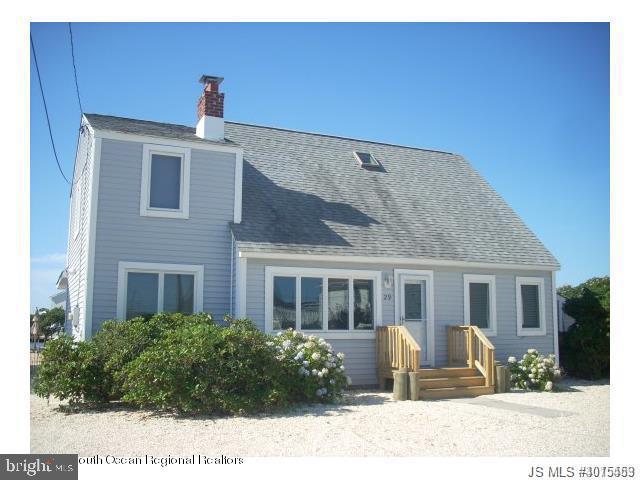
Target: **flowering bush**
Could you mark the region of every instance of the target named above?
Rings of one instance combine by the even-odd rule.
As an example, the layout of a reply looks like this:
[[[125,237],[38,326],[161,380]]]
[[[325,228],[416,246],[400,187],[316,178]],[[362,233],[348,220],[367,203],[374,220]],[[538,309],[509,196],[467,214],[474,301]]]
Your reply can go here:
[[[276,335],[268,344],[274,348],[277,361],[281,364],[282,380],[286,385],[286,389],[289,393],[292,401],[320,401],[327,402],[336,400],[342,393],[345,386],[350,384],[350,379],[345,373],[345,368],[343,364],[344,354],[334,352],[330,344],[323,339],[289,329]]]
[[[530,349],[523,355],[522,360],[518,361],[512,355],[508,360],[508,367],[511,373],[511,383],[516,387],[527,390],[537,390],[552,391],[554,387],[554,380],[559,378],[561,374],[560,369],[555,366],[555,355],[552,354],[547,357],[542,356],[536,349]]]

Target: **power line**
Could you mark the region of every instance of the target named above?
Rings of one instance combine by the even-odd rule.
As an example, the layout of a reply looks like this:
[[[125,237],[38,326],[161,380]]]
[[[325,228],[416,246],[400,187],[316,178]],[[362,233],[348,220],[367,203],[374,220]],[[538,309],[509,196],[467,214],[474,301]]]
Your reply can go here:
[[[76,65],[75,61],[74,48],[73,35],[70,21],[68,24],[70,39],[71,49],[71,53],[73,66],[75,83],[77,96],[78,101],[81,114],[84,112],[81,102],[78,84]]]
[[[31,48],[33,55],[35,65],[40,89],[45,112],[50,139],[56,162],[59,170],[65,181],[69,184],[71,183],[66,176],[63,171],[60,164],[54,142],[49,116],[44,93],[40,74],[33,40],[30,33],[30,38]]]

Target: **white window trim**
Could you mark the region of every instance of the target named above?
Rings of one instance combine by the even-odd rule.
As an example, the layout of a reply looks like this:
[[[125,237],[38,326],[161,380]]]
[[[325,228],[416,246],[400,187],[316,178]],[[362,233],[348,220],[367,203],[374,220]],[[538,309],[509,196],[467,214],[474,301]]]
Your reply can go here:
[[[370,339],[375,338],[377,326],[382,324],[382,303],[381,290],[382,280],[380,271],[317,268],[285,267],[265,266],[265,333],[273,333],[279,331],[273,329],[273,281],[275,276],[296,277],[296,329],[307,334],[313,334],[326,339]],[[323,278],[323,328],[319,330],[300,330],[301,319],[300,304],[301,289],[300,291],[301,277]],[[349,279],[349,330],[341,331],[328,329],[328,278],[344,278]],[[353,330],[353,279],[366,279],[373,280],[374,300],[374,308],[373,329],[365,331]]]
[[[540,277],[516,277],[516,298],[517,336],[546,336],[546,323],[545,300],[544,278]],[[539,289],[538,302],[539,300],[539,307],[540,327],[536,328],[526,328],[522,326],[523,321],[521,286],[523,285],[536,285]]]
[[[470,283],[484,283],[489,285],[489,300],[490,304],[489,309],[490,316],[489,321],[489,328],[484,328],[480,330],[488,337],[497,336],[497,315],[496,294],[495,275],[464,274],[464,321],[465,325],[470,325],[470,309],[469,286]]]
[[[128,262],[120,261],[118,265],[117,315],[117,318],[124,320],[126,316],[127,280],[129,272],[152,273],[156,273],[160,276],[158,284],[158,303],[157,312],[161,312],[163,305],[164,274],[168,273],[173,274],[194,274],[194,313],[203,311],[203,288],[204,266],[200,265],[169,264],[137,262]]]
[[[141,185],[140,210],[140,215],[144,216],[185,219],[189,218],[190,165],[191,155],[191,149],[189,148],[151,144],[143,144],[142,172]],[[181,160],[180,195],[180,209],[155,208],[149,207],[150,197],[150,192],[151,158],[152,154],[179,156]]]

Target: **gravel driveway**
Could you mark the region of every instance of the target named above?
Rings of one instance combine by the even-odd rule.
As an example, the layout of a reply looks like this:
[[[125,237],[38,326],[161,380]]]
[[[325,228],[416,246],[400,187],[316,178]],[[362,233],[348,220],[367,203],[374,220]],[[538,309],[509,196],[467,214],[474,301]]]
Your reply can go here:
[[[123,456],[203,454],[237,456],[595,456],[609,456],[609,384],[565,381],[561,392],[553,393],[516,392],[466,399],[394,402],[388,392],[352,390],[340,405],[326,406],[319,405],[302,407],[286,413],[239,417],[180,417],[118,407],[64,414],[55,403],[31,396],[31,453],[78,453],[82,456],[114,454]]]

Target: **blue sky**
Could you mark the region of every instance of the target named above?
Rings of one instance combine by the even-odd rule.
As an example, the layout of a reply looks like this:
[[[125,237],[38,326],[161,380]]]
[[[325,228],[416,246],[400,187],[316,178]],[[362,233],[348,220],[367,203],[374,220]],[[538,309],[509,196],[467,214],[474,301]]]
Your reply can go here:
[[[195,125],[195,106],[202,87],[196,82],[202,73],[224,76],[225,117],[232,120],[451,151],[465,155],[526,222],[562,264],[557,284],[576,283],[609,271],[609,24],[129,24],[73,24],[80,93],[85,111],[191,125]],[[42,103],[32,59],[31,86],[31,306],[48,306],[58,273],[64,266],[68,227],[69,189],[57,170],[48,137]],[[75,92],[67,23],[31,25],[58,153],[65,173],[71,177],[80,114]]]

